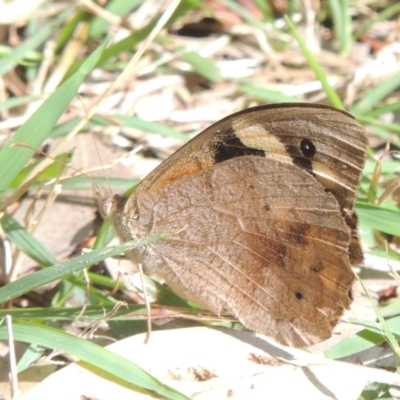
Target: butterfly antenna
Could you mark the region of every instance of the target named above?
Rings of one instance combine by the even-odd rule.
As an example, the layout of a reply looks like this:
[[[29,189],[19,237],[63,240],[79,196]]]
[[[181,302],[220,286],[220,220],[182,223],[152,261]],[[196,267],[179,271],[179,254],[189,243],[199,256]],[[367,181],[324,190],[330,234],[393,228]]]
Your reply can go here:
[[[111,187],[106,170],[104,167],[98,146],[98,144],[91,126],[91,122],[90,120],[88,111],[84,102],[83,102],[81,97],[79,95],[79,98],[86,116],[87,121],[94,145],[98,160],[99,160],[101,167],[101,169],[106,180],[108,188],[108,195],[112,194],[112,190]],[[94,179],[92,184],[95,192],[96,194],[96,198],[99,199],[98,194],[99,187],[101,187],[101,184]]]

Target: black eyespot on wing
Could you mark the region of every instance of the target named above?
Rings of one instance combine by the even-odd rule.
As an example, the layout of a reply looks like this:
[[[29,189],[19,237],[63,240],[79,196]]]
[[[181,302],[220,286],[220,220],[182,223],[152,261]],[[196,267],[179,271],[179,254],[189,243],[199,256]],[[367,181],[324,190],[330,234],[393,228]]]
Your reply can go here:
[[[308,139],[305,138],[301,141],[300,145],[300,149],[302,153],[305,157],[310,158],[314,157],[314,156],[316,152],[316,148],[312,141]]]
[[[294,164],[314,176],[314,174],[311,159],[316,154],[316,149],[314,145],[311,140],[303,138],[300,143],[300,144],[296,141],[292,141],[288,143],[285,143],[285,147],[287,154],[291,157]]]
[[[231,130],[227,135],[227,133],[217,141],[216,141],[214,149],[214,158],[216,163],[222,162],[236,157],[253,155],[254,156],[258,156],[265,157],[265,151],[255,148],[248,147],[242,143],[238,136],[236,135],[234,130]]]

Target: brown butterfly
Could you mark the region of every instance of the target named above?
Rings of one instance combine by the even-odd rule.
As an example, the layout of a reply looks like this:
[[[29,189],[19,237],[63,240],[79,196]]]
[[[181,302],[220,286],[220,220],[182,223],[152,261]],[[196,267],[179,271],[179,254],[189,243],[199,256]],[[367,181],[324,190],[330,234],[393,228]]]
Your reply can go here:
[[[129,259],[142,264],[146,274],[160,278],[183,297],[199,303],[217,314],[230,311],[248,328],[271,337],[283,344],[294,346],[310,345],[329,338],[339,318],[351,302],[351,287],[354,277],[351,267],[364,259],[357,235],[357,218],[353,208],[364,162],[367,141],[364,129],[347,113],[327,106],[295,103],[253,107],[228,116],[206,129],[170,157],[144,179],[128,198],[98,194],[99,207],[104,219],[112,223],[123,241],[169,232],[171,236],[145,245],[128,253]]]

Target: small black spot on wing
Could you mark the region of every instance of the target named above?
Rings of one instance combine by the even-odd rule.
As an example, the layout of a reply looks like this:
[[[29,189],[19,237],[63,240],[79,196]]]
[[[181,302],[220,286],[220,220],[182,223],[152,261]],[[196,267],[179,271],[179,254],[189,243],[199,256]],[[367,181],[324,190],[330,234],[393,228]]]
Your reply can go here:
[[[304,298],[303,294],[299,291],[297,291],[295,292],[295,296],[298,300],[302,300]]]
[[[322,262],[320,261],[310,267],[313,272],[320,273],[324,268],[324,266]]]

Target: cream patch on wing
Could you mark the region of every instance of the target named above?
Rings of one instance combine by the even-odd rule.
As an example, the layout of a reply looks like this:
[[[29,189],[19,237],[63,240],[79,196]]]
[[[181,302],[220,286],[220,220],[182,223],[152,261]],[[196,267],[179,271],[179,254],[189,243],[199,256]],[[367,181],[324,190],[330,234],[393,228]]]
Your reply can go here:
[[[292,157],[287,152],[284,143],[280,140],[272,133],[268,131],[260,124],[256,124],[249,126],[245,124],[249,122],[239,120],[232,123],[236,134],[242,143],[249,148],[254,148],[263,150],[266,152],[265,157],[288,163],[293,163]],[[344,186],[337,172],[333,170],[326,164],[311,159],[312,169],[315,177],[322,186],[332,190],[339,190]],[[350,190],[352,189],[346,186],[346,189]]]
[[[260,124],[256,124],[249,126],[247,126],[239,121],[238,122],[234,121],[232,124],[236,135],[245,146],[251,148],[259,149],[267,152],[266,157],[284,161],[291,162],[291,157],[288,155],[284,145],[274,134],[268,131]]]
[[[346,186],[341,178],[337,173],[337,172],[328,167],[326,164],[316,161],[312,161],[312,166],[315,177],[319,183],[326,188],[333,190],[338,190],[343,188],[343,187],[350,191],[352,190],[350,187]]]

